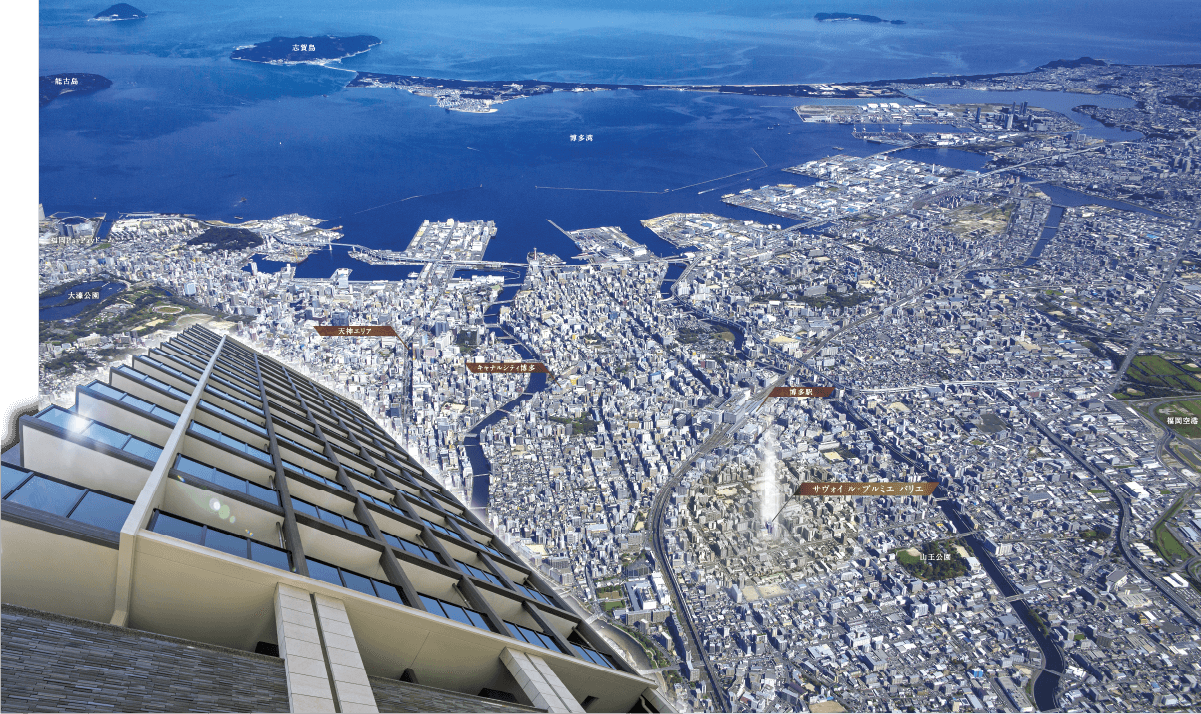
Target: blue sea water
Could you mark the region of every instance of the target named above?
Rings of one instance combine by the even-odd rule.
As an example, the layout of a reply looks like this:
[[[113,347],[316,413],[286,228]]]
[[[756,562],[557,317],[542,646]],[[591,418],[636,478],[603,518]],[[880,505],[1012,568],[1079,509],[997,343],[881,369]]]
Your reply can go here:
[[[716,1],[603,3],[489,0],[470,4],[360,2],[351,13],[324,2],[250,5],[221,0],[200,6],[172,0],[142,7],[146,20],[120,23],[86,22],[98,8],[54,0],[40,4],[40,73],[93,72],[113,80],[112,88],[87,96],[61,98],[40,110],[40,198],[48,213],[182,212],[209,219],[264,218],[297,211],[342,226],[348,243],[403,249],[423,220],[494,220],[499,230],[485,257],[520,262],[532,248],[570,258],[576,249],[548,220],[568,230],[615,224],[658,254],[675,252],[638,222],[674,211],[701,211],[768,222],[789,222],[720,203],[723,193],[798,178],[779,169],[846,148],[847,153],[871,154],[880,147],[853,140],[849,127],[801,124],[791,109],[796,100],[664,91],[548,95],[505,103],[496,114],[476,115],[436,110],[431,100],[394,90],[344,89],[350,69],[464,79],[524,79],[640,83],[782,83],[859,80],[1030,69],[1053,59],[1091,55],[1125,63],[1201,62],[1201,20],[1192,2],[1054,4],[1038,2],[866,2],[847,7],[811,2],[738,4]],[[277,36],[373,34],[384,43],[333,68],[271,66],[229,60],[231,49]],[[353,267],[355,279],[404,278],[412,268],[368,267],[337,249],[316,254],[300,267],[300,276],[328,276],[337,266]],[[847,10],[907,21],[902,26],[814,22],[814,11]],[[571,134],[592,134],[592,142],[571,142]]]

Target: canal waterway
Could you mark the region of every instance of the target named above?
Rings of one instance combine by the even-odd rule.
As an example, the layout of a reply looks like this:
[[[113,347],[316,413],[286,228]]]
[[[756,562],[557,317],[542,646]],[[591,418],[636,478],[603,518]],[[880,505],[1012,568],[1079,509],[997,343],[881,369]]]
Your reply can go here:
[[[1130,108],[1136,105],[1135,100],[1110,94],[1093,94],[1032,90],[1008,91],[942,88],[923,88],[908,92],[912,96],[931,103],[950,104],[973,104],[988,103],[1021,105],[1025,101],[1032,107],[1038,107],[1063,114],[1081,126],[1081,132],[1087,135],[1112,141],[1131,141],[1142,138],[1142,134],[1135,131],[1126,131],[1116,127],[1108,127],[1088,115],[1075,111],[1075,107],[1090,105],[1106,108]]]
[[[548,386],[548,375],[544,373],[531,373],[525,389],[519,396],[511,400],[488,415],[470,429],[463,442],[463,447],[471,467],[473,475],[470,491],[470,508],[485,512],[488,506],[491,474],[491,465],[480,443],[480,433],[509,415],[521,402],[529,400]],[[506,285],[485,313],[485,323],[496,339],[506,338],[524,361],[537,359],[536,355],[521,342],[499,327],[498,317],[501,306],[513,298],[520,289],[524,280],[524,273],[520,281]]]
[[[1049,197],[1053,203],[1039,238],[1036,242],[1030,255],[1023,264],[1024,267],[1030,267],[1037,263],[1046,247],[1056,236],[1066,208],[1093,205],[1103,206],[1153,216],[1160,215],[1145,208],[1121,201],[1106,199],[1052,184],[1038,183],[1037,188]]]
[[[1050,210],[1039,238],[1036,242],[1030,255],[1022,265],[1028,267],[1037,263],[1043,251],[1057,233],[1059,225],[1065,210],[1063,206],[1053,205]]]
[[[1032,615],[1032,611],[1023,598],[1010,601],[1015,611],[1027,626],[1043,655],[1043,668],[1034,683],[1033,690],[1035,704],[1040,711],[1050,711],[1057,707],[1056,698],[1060,678],[1065,666],[1063,655],[1054,642],[1048,636],[1043,635]],[[1003,572],[998,564],[985,548],[983,539],[972,532],[962,537],[964,542],[971,546],[973,553],[1002,595],[1006,598],[1022,594]],[[972,530],[954,508],[950,499],[938,500],[938,504],[960,534]]]
[[[704,317],[686,301],[680,301],[682,306],[710,326],[719,331],[728,331],[734,336],[734,348],[741,353],[745,346],[746,338],[745,329],[736,323],[709,319]],[[668,268],[661,284],[660,291],[662,298],[673,299],[672,287],[682,274],[686,266],[673,263]]]

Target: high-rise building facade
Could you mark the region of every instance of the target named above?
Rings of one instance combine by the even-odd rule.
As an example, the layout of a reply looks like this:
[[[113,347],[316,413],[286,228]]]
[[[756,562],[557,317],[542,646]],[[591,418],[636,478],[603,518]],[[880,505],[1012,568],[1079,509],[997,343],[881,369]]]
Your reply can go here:
[[[212,709],[316,711],[670,711],[654,683],[627,664],[569,603],[453,497],[354,403],[227,337],[196,326],[110,372],[109,380],[80,386],[72,409],[53,406],[19,420],[19,443],[4,454],[0,509],[2,517],[3,681],[0,708],[10,711],[56,708],[64,710]]]

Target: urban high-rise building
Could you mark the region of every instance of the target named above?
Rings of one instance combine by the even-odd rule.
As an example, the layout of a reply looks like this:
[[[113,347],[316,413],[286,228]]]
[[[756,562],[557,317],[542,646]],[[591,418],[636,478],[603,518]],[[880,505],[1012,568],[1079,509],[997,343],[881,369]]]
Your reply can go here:
[[[391,711],[671,711],[655,684],[628,665],[587,620],[353,403],[272,359],[204,328],[194,327],[77,390],[73,407],[52,406],[19,420],[19,442],[2,455],[2,692],[3,711],[197,710],[326,712]]]

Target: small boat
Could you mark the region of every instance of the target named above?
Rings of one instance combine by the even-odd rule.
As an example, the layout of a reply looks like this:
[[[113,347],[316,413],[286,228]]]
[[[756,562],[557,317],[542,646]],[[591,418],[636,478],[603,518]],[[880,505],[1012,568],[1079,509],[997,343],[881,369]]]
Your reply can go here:
[[[841,151],[845,150],[845,148],[840,146],[832,146],[833,149]]]
[[[239,202],[246,202],[247,200],[247,198],[246,197],[242,197]]]
[[[235,219],[240,220],[244,220],[243,217],[239,216],[234,216]]]

